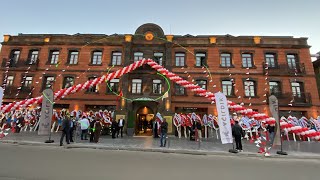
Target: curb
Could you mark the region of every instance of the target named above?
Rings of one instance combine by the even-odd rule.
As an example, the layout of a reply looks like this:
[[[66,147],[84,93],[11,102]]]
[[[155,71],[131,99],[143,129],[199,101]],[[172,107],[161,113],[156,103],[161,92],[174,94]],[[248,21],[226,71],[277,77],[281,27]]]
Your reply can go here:
[[[306,156],[302,155],[303,156],[291,155],[283,156],[276,154],[272,154],[272,156],[268,157],[266,157],[258,153],[252,153],[248,152],[240,153],[235,154],[223,151],[212,151],[190,150],[173,149],[161,148],[149,148],[127,147],[113,146],[93,145],[79,144],[81,143],[77,144],[65,145],[61,148],[70,149],[92,149],[107,150],[120,151],[147,152],[170,153],[177,154],[198,155],[202,155],[206,156],[207,155],[214,156],[237,157],[261,158],[272,159],[293,159],[300,160],[298,159],[309,160],[315,160],[319,159],[320,161],[320,155],[310,155]],[[31,141],[25,141],[5,140],[1,140],[0,143],[7,144],[24,145],[41,146],[56,147],[60,147],[58,143],[47,143]]]

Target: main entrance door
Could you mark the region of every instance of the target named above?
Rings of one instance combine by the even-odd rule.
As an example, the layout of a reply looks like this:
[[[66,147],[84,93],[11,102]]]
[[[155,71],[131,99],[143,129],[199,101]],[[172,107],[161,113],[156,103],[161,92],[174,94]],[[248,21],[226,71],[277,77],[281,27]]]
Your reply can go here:
[[[155,117],[155,113],[157,112],[157,107],[158,103],[153,101],[139,101],[137,102],[133,102],[135,117],[134,125],[135,129],[135,135],[138,136],[152,136],[152,128]]]
[[[139,135],[146,136],[152,136],[152,126],[154,118],[154,113],[152,109],[146,106],[142,107],[141,107],[137,110],[136,119],[135,125],[136,123],[135,129],[136,127],[136,132],[135,134],[139,136]]]

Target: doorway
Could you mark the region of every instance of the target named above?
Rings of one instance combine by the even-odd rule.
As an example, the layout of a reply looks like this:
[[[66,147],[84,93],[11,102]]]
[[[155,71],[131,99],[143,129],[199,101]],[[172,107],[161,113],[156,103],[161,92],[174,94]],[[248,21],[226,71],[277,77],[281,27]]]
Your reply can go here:
[[[140,136],[152,136],[152,129],[153,125],[154,117],[155,116],[153,110],[147,106],[141,106],[137,111],[136,115],[135,130],[135,135]]]

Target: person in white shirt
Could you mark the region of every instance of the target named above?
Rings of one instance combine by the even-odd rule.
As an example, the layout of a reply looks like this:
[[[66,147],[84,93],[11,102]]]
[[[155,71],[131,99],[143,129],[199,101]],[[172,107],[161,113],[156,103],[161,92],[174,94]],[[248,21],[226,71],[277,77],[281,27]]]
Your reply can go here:
[[[80,119],[79,124],[80,122],[81,132],[81,140],[89,140],[87,139],[88,129],[90,125],[89,120],[84,116]]]
[[[121,139],[123,136],[123,128],[125,124],[125,119],[124,121],[123,117],[121,117],[118,122],[118,126],[117,137],[119,136],[119,132],[121,131]]]

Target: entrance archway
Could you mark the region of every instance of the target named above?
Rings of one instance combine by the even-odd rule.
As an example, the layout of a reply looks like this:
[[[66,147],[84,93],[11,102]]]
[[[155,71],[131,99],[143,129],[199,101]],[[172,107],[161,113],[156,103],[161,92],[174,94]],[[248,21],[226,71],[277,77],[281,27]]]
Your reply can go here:
[[[151,108],[148,106],[141,106],[141,107],[137,109],[136,113],[135,128],[135,135],[140,136],[152,136],[152,126],[154,119],[155,113],[152,108]]]

